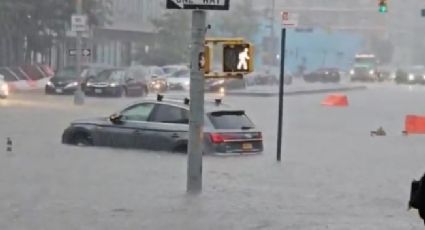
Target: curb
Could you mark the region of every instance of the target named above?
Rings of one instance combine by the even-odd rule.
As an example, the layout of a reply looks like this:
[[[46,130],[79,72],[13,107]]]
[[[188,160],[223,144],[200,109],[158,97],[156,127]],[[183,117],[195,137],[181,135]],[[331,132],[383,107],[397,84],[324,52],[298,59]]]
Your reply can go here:
[[[326,89],[306,90],[298,90],[296,91],[284,92],[285,97],[286,96],[308,95],[314,94],[318,94],[334,92],[339,92],[343,91],[346,92],[348,91],[365,90],[369,88],[366,86],[354,86],[352,87],[348,87],[330,88]],[[228,96],[237,96],[258,97],[275,97],[280,96],[278,92],[267,93],[269,92],[237,92],[227,91],[226,94]]]

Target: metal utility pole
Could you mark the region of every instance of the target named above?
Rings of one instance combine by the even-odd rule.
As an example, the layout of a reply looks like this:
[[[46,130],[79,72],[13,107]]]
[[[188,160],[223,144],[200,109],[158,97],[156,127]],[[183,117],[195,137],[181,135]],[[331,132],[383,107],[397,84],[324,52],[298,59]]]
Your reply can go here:
[[[286,28],[284,27],[282,28],[281,47],[280,69],[279,94],[279,102],[278,109],[279,107],[278,120],[278,129],[277,138],[278,136],[277,145],[277,161],[280,162],[281,160],[282,138],[283,128],[283,115],[284,107],[283,109],[284,101],[284,84],[285,62],[285,56],[286,34]]]
[[[83,105],[84,103],[84,94],[82,90],[81,83],[80,75],[81,71],[82,50],[82,32],[80,31],[76,31],[76,72],[79,78],[79,86],[76,91],[74,95],[74,104],[77,105]],[[82,0],[76,0],[76,11],[77,15],[82,15]]]
[[[204,47],[206,31],[206,12],[201,10],[194,10],[192,14],[192,30],[191,34],[192,38],[191,55],[190,91],[190,115],[189,132],[188,155],[188,167],[187,190],[188,193],[196,194],[202,192],[202,168],[203,146],[203,135],[204,113],[204,73],[200,66],[200,57],[204,51]]]

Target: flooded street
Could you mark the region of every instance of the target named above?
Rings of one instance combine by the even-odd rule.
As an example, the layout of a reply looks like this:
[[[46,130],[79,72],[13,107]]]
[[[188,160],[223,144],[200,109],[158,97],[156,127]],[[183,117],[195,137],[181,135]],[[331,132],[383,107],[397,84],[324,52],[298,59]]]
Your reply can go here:
[[[85,107],[73,107],[71,98],[18,95],[1,105],[0,138],[5,141],[0,146],[0,229],[7,229],[68,229],[254,229],[416,229],[420,227],[415,211],[406,212],[411,178],[421,176],[424,158],[423,147],[424,136],[403,136],[404,120],[406,114],[424,114],[423,97],[424,88],[418,87],[411,88],[391,86],[347,93],[350,105],[346,108],[333,108],[321,107],[320,102],[327,94],[285,97],[285,134],[283,160],[280,164],[275,162],[277,111],[277,98],[235,97],[225,97],[223,102],[246,109],[248,115],[263,133],[265,153],[255,156],[227,157],[204,156],[204,183],[202,195],[195,197],[185,195],[187,160],[185,155],[137,150],[67,146],[60,143],[62,133],[70,121],[80,118],[108,115],[135,99],[112,99],[108,100],[88,99]],[[375,130],[381,125],[388,134],[384,137],[370,137],[370,131]],[[13,152],[6,152],[5,138],[10,136],[13,141]],[[41,102],[36,97],[43,97],[47,107],[30,105]],[[22,97],[27,97],[27,104],[18,103]]]

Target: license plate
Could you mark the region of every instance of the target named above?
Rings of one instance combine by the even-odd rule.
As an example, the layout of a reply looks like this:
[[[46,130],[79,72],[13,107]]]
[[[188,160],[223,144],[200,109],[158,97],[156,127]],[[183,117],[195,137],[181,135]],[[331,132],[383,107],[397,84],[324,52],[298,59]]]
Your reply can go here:
[[[56,89],[56,91],[55,89],[56,93],[63,93],[63,90],[61,89]]]
[[[253,149],[253,145],[250,143],[243,143],[242,145],[242,149],[245,150],[252,150]]]
[[[102,93],[102,89],[95,89],[95,93],[100,94]]]

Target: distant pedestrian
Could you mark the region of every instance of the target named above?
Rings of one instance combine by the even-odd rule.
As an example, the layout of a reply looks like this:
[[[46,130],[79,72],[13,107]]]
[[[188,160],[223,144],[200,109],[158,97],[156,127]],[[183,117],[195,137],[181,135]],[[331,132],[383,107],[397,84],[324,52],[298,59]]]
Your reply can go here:
[[[418,210],[419,215],[422,219],[424,222],[424,226],[425,224],[425,173],[420,180],[420,181],[413,180],[411,184],[410,200],[409,201],[408,207],[409,209],[413,208]]]

